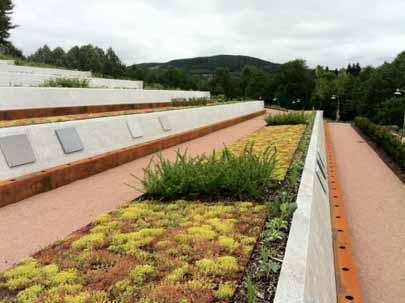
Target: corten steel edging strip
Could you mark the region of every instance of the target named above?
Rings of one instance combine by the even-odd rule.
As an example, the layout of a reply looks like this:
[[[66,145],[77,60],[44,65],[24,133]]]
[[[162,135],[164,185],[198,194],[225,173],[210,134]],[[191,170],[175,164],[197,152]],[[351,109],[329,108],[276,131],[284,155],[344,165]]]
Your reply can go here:
[[[145,109],[160,108],[169,106],[172,103],[168,102],[152,102],[154,103],[122,104],[91,105],[85,106],[59,107],[41,108],[14,109],[6,110],[0,110],[0,120],[16,120],[30,118],[37,118],[55,116],[98,113],[120,111],[128,110]]]
[[[336,161],[328,123],[325,123],[325,129],[327,148],[327,152],[329,176],[330,197],[334,248],[335,260],[335,269],[337,288],[338,302],[343,303],[352,302],[361,303],[362,301],[360,286],[355,262],[352,247],[349,228],[345,214],[344,207],[344,202],[341,189],[337,175],[336,166]]]
[[[118,166],[129,162],[150,154],[191,140],[254,118],[266,114],[265,109],[257,112],[216,123],[169,136],[144,143],[108,152],[92,157],[59,166],[5,181],[0,181],[0,207],[14,203],[30,197],[56,188]]]

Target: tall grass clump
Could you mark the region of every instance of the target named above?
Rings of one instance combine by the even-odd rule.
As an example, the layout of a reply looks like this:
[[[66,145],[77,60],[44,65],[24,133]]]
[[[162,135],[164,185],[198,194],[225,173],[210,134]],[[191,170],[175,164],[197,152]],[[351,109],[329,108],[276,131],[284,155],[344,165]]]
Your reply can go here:
[[[303,124],[307,124],[309,121],[310,115],[307,114],[303,112],[291,112],[284,114],[272,115],[268,115],[265,120],[268,126],[273,125],[290,125]]]
[[[225,198],[233,200],[251,200],[260,201],[264,200],[268,189],[273,184],[276,161],[276,153],[274,149],[268,148],[262,153],[254,153],[252,144],[248,144],[241,154],[235,154],[226,148],[218,154],[192,156],[178,151],[175,161],[171,161],[160,156],[157,161],[152,161],[144,170],[144,178],[139,180],[147,197],[152,199],[165,200],[211,198]]]
[[[74,88],[88,88],[89,86],[89,80],[85,79],[73,78],[57,78],[55,79],[51,79],[44,82],[39,86],[44,87],[55,87]]]

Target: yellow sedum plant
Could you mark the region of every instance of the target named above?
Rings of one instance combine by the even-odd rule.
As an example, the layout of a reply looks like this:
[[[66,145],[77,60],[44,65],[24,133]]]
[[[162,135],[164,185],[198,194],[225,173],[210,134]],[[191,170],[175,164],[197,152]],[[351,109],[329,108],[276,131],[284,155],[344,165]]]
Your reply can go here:
[[[307,126],[302,124],[303,125],[293,125],[271,126],[265,127],[248,136],[247,136],[228,146],[231,151],[237,153],[242,153],[246,145],[249,144],[254,143],[254,151],[261,153],[269,146],[271,146],[275,148],[277,152],[277,165],[275,173],[275,178],[278,180],[284,180],[285,177],[299,143]]]
[[[263,205],[249,202],[215,203],[176,201],[172,203],[153,201],[144,201],[132,203],[109,214],[98,217],[95,223],[90,225],[86,231],[74,234],[39,253],[37,257],[24,260],[14,268],[0,274],[0,291],[5,297],[0,299],[0,303],[65,303],[150,302],[186,303],[191,302],[229,302],[243,274],[243,269],[248,262],[254,245],[266,220],[268,210]]]

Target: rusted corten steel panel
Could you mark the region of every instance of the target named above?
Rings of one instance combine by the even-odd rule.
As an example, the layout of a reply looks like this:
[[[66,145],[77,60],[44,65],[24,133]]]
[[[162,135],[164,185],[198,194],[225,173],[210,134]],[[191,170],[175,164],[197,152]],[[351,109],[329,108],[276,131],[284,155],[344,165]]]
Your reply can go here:
[[[30,118],[35,118],[55,116],[98,113],[120,111],[139,109],[145,109],[160,108],[170,106],[170,102],[157,103],[127,104],[96,105],[84,106],[64,107],[42,108],[22,109],[4,110],[0,110],[0,120],[16,120]]]
[[[349,228],[345,214],[344,207],[344,202],[336,170],[336,161],[334,153],[333,146],[329,132],[329,127],[327,123],[325,123],[325,132],[326,136],[329,179],[330,196],[333,236],[335,260],[335,269],[337,288],[338,302],[343,303],[352,302],[361,303],[362,301],[360,286],[354,258],[352,248]]]

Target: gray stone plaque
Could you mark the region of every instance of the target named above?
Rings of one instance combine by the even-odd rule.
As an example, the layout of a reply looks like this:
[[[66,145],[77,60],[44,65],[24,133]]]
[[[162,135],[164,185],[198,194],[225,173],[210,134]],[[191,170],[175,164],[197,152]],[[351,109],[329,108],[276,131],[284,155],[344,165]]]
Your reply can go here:
[[[20,135],[13,135],[0,138],[0,147],[8,165],[10,168],[35,162],[36,160],[33,150],[28,138],[24,133]]]
[[[65,154],[69,154],[83,150],[83,145],[80,137],[76,129],[72,127],[73,128],[67,128],[55,130],[56,135],[60,143]]]
[[[144,136],[144,132],[140,122],[139,119],[135,118],[127,121],[127,126],[131,134],[131,135],[134,139],[143,137]]]
[[[161,126],[164,131],[171,131],[172,129],[172,128],[169,118],[166,116],[159,116],[159,119],[158,117]]]

